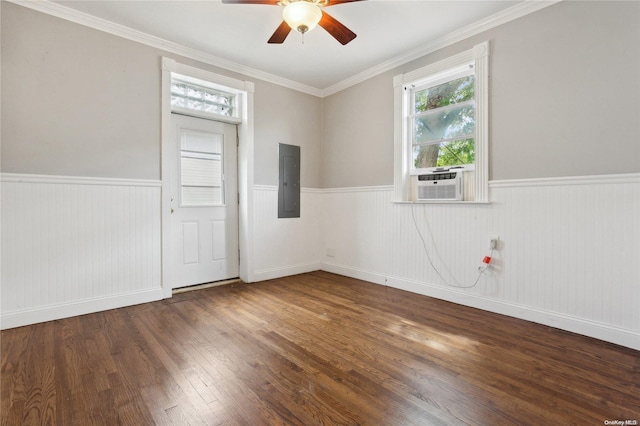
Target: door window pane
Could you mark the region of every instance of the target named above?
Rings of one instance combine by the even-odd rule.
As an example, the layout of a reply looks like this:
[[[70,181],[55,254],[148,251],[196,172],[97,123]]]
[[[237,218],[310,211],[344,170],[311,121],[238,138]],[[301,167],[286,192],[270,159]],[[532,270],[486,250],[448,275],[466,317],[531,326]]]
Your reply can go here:
[[[223,155],[222,151],[223,143],[223,135],[189,130],[181,130],[181,137],[180,175],[181,189],[181,206],[211,206],[224,204]]]

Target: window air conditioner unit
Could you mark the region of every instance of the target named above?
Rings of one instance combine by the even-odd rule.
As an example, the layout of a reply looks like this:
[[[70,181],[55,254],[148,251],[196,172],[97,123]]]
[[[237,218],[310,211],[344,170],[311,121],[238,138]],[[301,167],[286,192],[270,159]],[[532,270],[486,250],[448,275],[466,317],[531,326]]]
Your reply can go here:
[[[463,200],[463,171],[450,172],[452,171],[437,172],[426,174],[417,175],[417,200],[455,200],[459,201]]]

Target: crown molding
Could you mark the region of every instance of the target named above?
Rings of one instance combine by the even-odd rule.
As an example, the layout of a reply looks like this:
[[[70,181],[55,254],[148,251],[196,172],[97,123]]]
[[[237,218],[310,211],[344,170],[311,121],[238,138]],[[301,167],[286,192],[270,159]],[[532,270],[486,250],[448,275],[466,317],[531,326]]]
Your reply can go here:
[[[321,97],[325,97],[336,93],[383,73],[391,70],[411,61],[491,29],[560,2],[561,0],[538,1],[534,0],[525,0],[525,1],[453,32],[417,48],[404,53],[369,69],[322,90]]]
[[[326,88],[322,89],[307,85],[250,67],[191,48],[118,24],[87,14],[47,0],[3,0],[11,3],[130,40],[195,60],[230,71],[285,87],[321,98],[331,95],[416,59],[480,33],[558,3],[563,0],[551,0],[545,1],[527,0],[426,44],[416,49],[411,50]]]
[[[230,71],[239,73],[245,76],[261,80],[319,97],[323,94],[320,89],[291,80],[253,68],[164,39],[100,18],[70,8],[47,0],[3,0],[8,2],[94,29],[168,52],[192,59]]]

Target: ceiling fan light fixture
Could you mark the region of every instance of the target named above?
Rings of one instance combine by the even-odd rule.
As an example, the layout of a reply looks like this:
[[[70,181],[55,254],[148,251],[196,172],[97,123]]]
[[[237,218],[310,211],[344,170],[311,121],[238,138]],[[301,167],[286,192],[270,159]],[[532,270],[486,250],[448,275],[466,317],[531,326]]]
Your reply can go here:
[[[285,6],[283,12],[283,19],[289,26],[291,28],[303,34],[315,28],[322,17],[322,12],[319,7],[315,3],[304,0],[294,1]]]

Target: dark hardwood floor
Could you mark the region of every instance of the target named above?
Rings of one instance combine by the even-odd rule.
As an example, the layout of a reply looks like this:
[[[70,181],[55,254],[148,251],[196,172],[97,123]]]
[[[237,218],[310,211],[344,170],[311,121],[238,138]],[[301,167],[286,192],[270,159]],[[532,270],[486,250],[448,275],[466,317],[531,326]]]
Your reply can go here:
[[[539,325],[327,273],[318,272],[253,284],[237,284],[178,294],[168,300],[2,331],[1,419],[3,425],[107,425],[195,424],[217,425],[605,425],[607,421],[640,421],[640,352]]]

